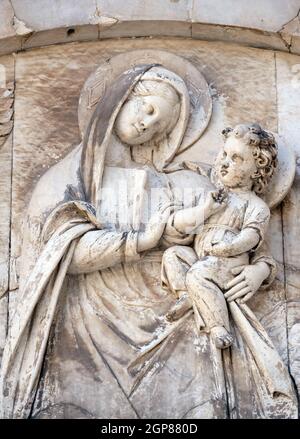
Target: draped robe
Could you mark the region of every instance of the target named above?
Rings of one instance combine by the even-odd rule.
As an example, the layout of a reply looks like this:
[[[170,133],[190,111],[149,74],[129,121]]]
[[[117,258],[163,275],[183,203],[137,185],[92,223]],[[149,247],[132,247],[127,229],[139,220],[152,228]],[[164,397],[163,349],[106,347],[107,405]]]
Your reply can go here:
[[[125,232],[116,228],[104,228],[101,219],[101,214],[90,201],[90,196],[81,167],[84,150],[81,145],[43,176],[33,194],[25,226],[20,279],[20,297],[4,353],[1,380],[3,417],[69,418],[191,418],[260,417],[296,417],[296,404],[294,394],[285,368],[268,336],[247,306],[232,323],[236,343],[225,353],[214,349],[207,334],[197,332],[192,309],[174,323],[167,322],[165,316],[176,300],[171,293],[161,287],[161,261],[163,249],[175,243],[188,245],[192,237],[179,234],[169,221],[163,237],[157,248],[141,254],[136,251],[137,234],[132,224],[132,231]],[[211,188],[209,180],[200,173],[185,169],[165,174],[145,165],[145,191],[150,192],[153,187],[165,188],[172,199],[177,180],[183,186],[205,189]],[[256,363],[253,353],[235,324],[242,314],[249,324],[245,331],[253,345],[260,340],[266,348],[265,354],[272,354],[269,361],[277,361],[278,374],[270,384],[261,364]],[[75,256],[76,248],[83,236],[90,261],[76,263]],[[107,170],[103,165],[104,176],[93,189],[96,199]],[[94,172],[98,172],[95,164],[97,153],[92,158]],[[130,195],[135,199],[139,196],[134,192]],[[141,169],[135,163],[131,167]],[[93,268],[95,258],[97,268]]]

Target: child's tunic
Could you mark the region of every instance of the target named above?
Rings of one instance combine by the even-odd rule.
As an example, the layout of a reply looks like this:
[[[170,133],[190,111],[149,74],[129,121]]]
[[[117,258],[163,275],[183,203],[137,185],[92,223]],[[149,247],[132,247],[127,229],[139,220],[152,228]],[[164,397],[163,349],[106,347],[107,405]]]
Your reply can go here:
[[[205,244],[224,242],[229,243],[243,230],[247,228],[255,229],[258,233],[260,239],[254,250],[258,248],[263,241],[268,226],[270,215],[270,210],[266,203],[252,191],[244,191],[242,192],[229,192],[226,207],[213,215],[206,220],[204,226],[200,228],[195,238],[194,245],[195,250],[200,260],[205,256],[204,252]]]

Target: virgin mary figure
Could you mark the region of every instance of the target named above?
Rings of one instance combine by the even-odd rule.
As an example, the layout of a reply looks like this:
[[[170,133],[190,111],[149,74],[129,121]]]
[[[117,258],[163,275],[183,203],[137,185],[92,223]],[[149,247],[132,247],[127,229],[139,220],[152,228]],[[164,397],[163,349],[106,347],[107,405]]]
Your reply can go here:
[[[2,417],[9,418],[224,418],[235,412],[235,417],[294,417],[296,408],[294,396],[283,364],[279,358],[277,366],[282,369],[281,378],[287,382],[285,395],[276,403],[274,395],[269,393],[262,374],[240,336],[232,348],[236,360],[231,366],[230,376],[220,353],[212,351],[208,334],[199,335],[196,329],[192,309],[187,308],[180,318],[170,321],[165,318],[177,301],[172,294],[161,287],[160,274],[163,249],[176,243],[188,244],[192,238],[178,233],[172,223],[172,210],[180,203],[175,195],[177,186],[199,189],[204,193],[213,187],[201,167],[187,165],[167,173],[166,169],[176,154],[186,146],[191,122],[190,93],[185,80],[169,68],[149,63],[134,66],[121,74],[106,90],[100,99],[83,103],[90,112],[89,120],[82,127],[84,134],[83,142],[61,161],[44,174],[33,192],[25,223],[20,275],[20,297],[12,321],[3,358],[1,377]],[[255,254],[244,278],[255,273],[256,284],[253,292],[263,284],[267,285],[272,279],[274,262],[267,254]],[[150,221],[143,221],[143,199],[154,188],[163,190],[166,200],[152,204]],[[128,185],[128,198],[126,215],[115,201],[104,196],[108,189],[115,195],[121,181]],[[231,412],[228,388],[241,390],[235,394],[235,410]]]

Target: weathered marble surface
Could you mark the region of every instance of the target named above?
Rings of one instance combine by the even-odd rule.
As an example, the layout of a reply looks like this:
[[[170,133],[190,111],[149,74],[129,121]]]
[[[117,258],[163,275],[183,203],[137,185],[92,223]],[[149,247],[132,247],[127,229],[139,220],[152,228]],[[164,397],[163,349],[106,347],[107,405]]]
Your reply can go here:
[[[92,24],[96,24],[97,17],[101,16],[114,18],[119,21],[152,20],[188,21],[202,23],[211,23],[230,26],[237,26],[276,32],[297,16],[299,11],[299,0],[289,0],[284,4],[279,0],[255,0],[251,8],[247,10],[247,4],[245,0],[237,2],[230,0],[221,1],[217,0],[210,1],[206,0],[191,0],[167,1],[155,0],[150,3],[146,0],[129,0],[125,7],[122,3],[110,0],[80,0],[72,1],[72,8],[67,0],[58,0],[54,2],[48,0],[40,0],[38,7],[32,8],[32,0],[11,0],[11,2],[5,0],[2,7],[9,20],[13,14],[30,28],[37,31],[65,26]]]
[[[0,4],[0,54],[32,47],[37,47],[50,44],[118,37],[159,36],[183,36],[197,39],[230,41],[250,46],[268,48],[299,53],[299,0],[290,0],[283,2],[279,0],[257,0],[249,6],[247,1],[228,0],[224,1],[216,0],[157,0],[150,2],[146,0],[129,0],[126,4],[113,0],[58,0],[54,2],[49,0],[2,0]]]
[[[12,258],[17,259],[20,253],[19,227],[24,207],[29,201],[31,192],[39,177],[51,166],[64,156],[71,145],[79,142],[77,122],[77,107],[80,90],[87,76],[107,57],[128,50],[128,43],[113,41],[108,47],[106,42],[98,43],[77,44],[73,46],[55,47],[18,55],[16,63],[16,78],[18,85],[18,98],[15,104],[15,139],[14,152],[13,207]],[[178,52],[178,41],[146,41],[130,41],[130,49],[147,48],[164,49],[181,55],[191,60],[205,76],[211,88],[213,99],[213,112],[211,121],[207,130],[198,142],[186,152],[175,158],[176,161],[189,160],[199,160],[199,149],[203,162],[212,163],[219,140],[219,134],[224,126],[249,121],[254,111],[258,120],[272,131],[276,131],[276,97],[274,56],[272,52],[234,47],[228,47],[213,43],[181,42],[181,48]],[[243,91],[246,83],[249,90],[247,96]],[[44,127],[36,133],[36,126]],[[232,58],[236,61],[232,70]],[[31,152],[30,157],[28,153],[29,144]],[[27,106],[31,108],[30,114]]]
[[[0,37],[2,38],[6,38],[11,36],[15,36],[15,31],[13,27],[13,18],[14,14],[12,6],[10,1],[8,0],[3,0],[0,5],[1,11],[1,16]]]
[[[284,3],[280,0],[255,0],[247,7],[246,0],[239,1],[229,0],[209,1],[211,0],[195,0],[193,4],[193,20],[200,22],[221,24],[238,26],[276,32],[283,26],[299,14],[299,0],[291,0]]]
[[[283,235],[284,269],[284,278],[286,290],[287,324],[288,347],[290,368],[299,392],[300,386],[300,339],[299,335],[300,325],[300,304],[299,300],[300,288],[300,259],[299,246],[294,243],[299,241],[300,222],[299,224],[300,201],[299,194],[300,189],[299,170],[299,166],[297,166],[296,176],[293,187],[289,195],[284,202],[282,208]],[[300,84],[299,77],[300,61],[299,57],[276,54],[278,90],[278,132],[283,134],[289,143],[295,150],[298,158],[300,153],[299,142],[300,129],[299,122],[299,110]]]
[[[17,97],[15,103],[15,117],[13,155],[12,228],[10,272],[10,288],[15,291],[10,294],[10,305],[12,310],[18,286],[17,275],[20,251],[22,218],[35,184],[44,172],[63,157],[80,139],[77,123],[77,109],[79,93],[84,82],[90,73],[108,57],[132,49],[155,48],[170,51],[189,59],[204,75],[210,86],[213,99],[213,114],[209,127],[200,140],[190,149],[176,158],[177,163],[183,159],[198,160],[201,150],[201,160],[210,164],[220,140],[218,134],[224,126],[252,120],[253,116],[267,128],[282,135],[291,147],[299,154],[299,103],[300,77],[299,73],[300,57],[224,44],[177,39],[140,39],[142,40],[105,41],[75,44],[38,49],[18,54],[15,59],[16,69]],[[272,253],[279,266],[276,294],[271,290],[251,300],[251,306],[270,335],[281,356],[289,367],[298,386],[300,385],[299,348],[299,332],[300,312],[298,304],[300,291],[299,278],[299,253],[296,244],[299,234],[299,176],[297,175],[293,189],[288,199],[273,212],[268,238]],[[8,261],[10,186],[10,171],[12,134],[0,149],[0,160],[8,171],[1,174],[1,202],[5,207],[2,212],[0,251],[4,263],[3,290],[7,288],[5,273],[8,273]],[[6,333],[7,297],[1,301],[1,313],[3,320],[1,341]],[[3,64],[7,63],[13,73],[13,57],[2,57]],[[117,157],[110,157],[110,164],[116,164]],[[57,35],[54,30],[52,40],[58,42]],[[84,38],[90,39],[89,31]],[[92,33],[96,29],[91,24]]]
[[[12,150],[13,138],[12,129],[14,102],[14,59],[11,55],[4,57],[0,57],[1,71],[0,96],[0,166],[1,170],[0,177],[0,202],[1,210],[0,233],[0,328],[0,358],[1,358],[7,331],[8,305],[8,299],[7,292],[9,288],[9,276],[10,230],[11,206],[11,180]]]

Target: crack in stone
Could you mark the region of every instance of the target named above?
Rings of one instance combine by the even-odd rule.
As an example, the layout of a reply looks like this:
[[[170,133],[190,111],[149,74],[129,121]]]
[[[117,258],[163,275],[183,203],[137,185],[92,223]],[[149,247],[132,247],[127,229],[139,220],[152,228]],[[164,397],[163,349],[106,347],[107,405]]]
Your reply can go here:
[[[291,53],[292,40],[292,36],[290,34],[290,42],[289,42],[286,40],[280,30],[278,33],[277,33],[279,37],[282,41],[288,50],[289,53]]]
[[[101,15],[101,11],[98,4],[97,0],[95,0],[95,9],[93,13],[89,16],[89,24],[97,25],[99,26],[99,30],[103,28],[104,29],[110,28],[114,25],[120,21],[117,18],[109,16]]]
[[[285,319],[286,331],[287,353],[287,366],[290,377],[293,384],[298,405],[298,418],[300,415],[300,403],[298,390],[295,378],[291,369],[290,352],[290,343],[288,320],[288,293],[287,288],[288,290],[288,284],[287,271],[285,265],[285,232],[284,217],[283,212],[284,206],[282,203],[281,208],[281,220],[282,242],[283,261],[284,271],[284,283],[285,305]]]
[[[297,16],[295,16],[291,19],[282,25],[280,29],[276,32],[278,33],[282,31],[284,27],[288,26],[290,23],[294,21],[298,16],[299,19],[300,11],[300,7],[296,15]]]
[[[298,19],[298,23],[299,29],[300,31],[300,7],[296,15],[297,16],[295,16],[287,22],[282,25],[280,29],[276,32],[288,50],[289,53],[291,53],[293,44],[293,30],[289,30],[288,27],[297,19]]]
[[[26,23],[18,18],[16,15],[14,15],[12,24],[15,31],[17,35],[24,36],[32,33],[33,31],[31,28],[27,27]]]
[[[32,29],[22,20],[17,17],[16,13],[12,0],[9,0],[12,9],[13,15],[11,22],[11,24],[16,34],[16,36],[18,36],[22,37],[21,44],[21,50],[25,49],[24,48],[24,43],[31,37],[33,33],[35,33],[33,29]]]

